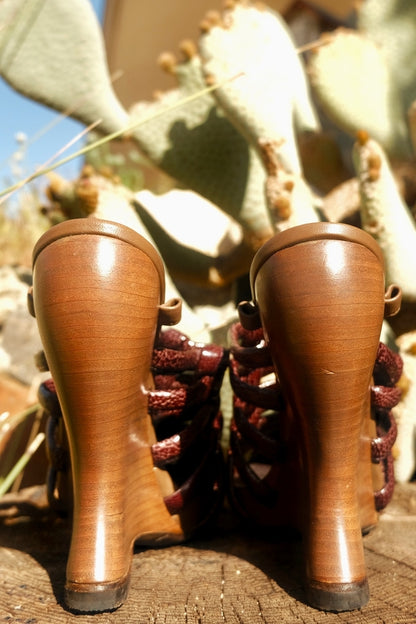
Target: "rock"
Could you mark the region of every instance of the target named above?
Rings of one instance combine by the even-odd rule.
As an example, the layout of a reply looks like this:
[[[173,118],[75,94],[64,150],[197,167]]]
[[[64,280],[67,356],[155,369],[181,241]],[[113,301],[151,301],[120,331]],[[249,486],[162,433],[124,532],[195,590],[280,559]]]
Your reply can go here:
[[[4,266],[0,268],[0,372],[6,372],[29,387],[39,378],[39,373],[35,365],[34,358],[35,354],[40,351],[42,347],[35,318],[31,317],[27,309],[27,294],[31,279],[30,271],[18,267]]]

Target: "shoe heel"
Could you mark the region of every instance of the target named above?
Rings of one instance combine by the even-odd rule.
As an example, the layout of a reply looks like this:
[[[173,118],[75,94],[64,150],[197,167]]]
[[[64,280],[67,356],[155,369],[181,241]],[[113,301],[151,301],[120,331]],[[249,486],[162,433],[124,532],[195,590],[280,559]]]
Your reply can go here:
[[[359,229],[344,225],[320,223],[295,227],[276,236],[265,244],[254,257],[250,274],[253,298],[258,307],[265,337],[284,393],[297,422],[304,465],[306,506],[304,523],[307,599],[311,605],[323,610],[334,611],[350,610],[362,607],[369,599],[361,531],[360,506],[366,496],[372,497],[371,488],[360,488],[359,466],[363,448],[362,433],[370,416],[370,386],[385,308],[383,262],[380,250],[372,238]],[[371,454],[369,446],[368,461],[370,466]]]
[[[179,302],[163,306],[164,274],[162,261],[152,245],[132,230],[114,223],[95,219],[77,219],[55,226],[38,241],[33,253],[33,311],[36,317],[47,361],[55,383],[69,441],[74,495],[72,540],[67,564],[66,601],[69,608],[78,611],[102,611],[118,608],[127,595],[133,543],[137,536],[182,541],[183,534],[178,518],[169,514],[163,499],[173,489],[166,476],[162,488],[152,461],[151,446],[156,439],[148,411],[147,395],[154,385],[150,370],[153,346],[160,321],[176,322],[180,314]]]

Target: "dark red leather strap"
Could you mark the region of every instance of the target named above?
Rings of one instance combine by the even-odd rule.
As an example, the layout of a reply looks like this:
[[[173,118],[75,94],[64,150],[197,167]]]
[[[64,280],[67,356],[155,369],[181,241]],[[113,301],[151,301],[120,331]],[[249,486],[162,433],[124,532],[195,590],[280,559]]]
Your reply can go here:
[[[234,414],[231,429],[231,452],[233,456],[233,462],[241,478],[254,494],[263,497],[271,490],[260,485],[258,476],[247,465],[248,448],[262,456],[263,461],[269,461],[271,465],[282,460],[282,441],[278,439],[279,433],[265,432],[261,417],[265,410],[269,410],[269,422],[273,421],[273,410],[278,410],[280,419],[286,419],[284,399],[281,394],[278,382],[262,387],[261,382],[271,370],[271,360],[268,349],[265,343],[262,329],[247,330],[239,323],[235,323],[230,331],[231,344],[230,379],[234,394]],[[374,383],[371,388],[371,403],[377,427],[377,437],[371,441],[372,461],[383,466],[385,484],[382,489],[375,493],[375,506],[379,510],[386,506],[392,496],[394,485],[394,464],[392,458],[392,449],[397,433],[397,427],[391,410],[400,401],[401,390],[395,385],[401,377],[403,364],[400,356],[381,342],[378,348],[374,370]]]

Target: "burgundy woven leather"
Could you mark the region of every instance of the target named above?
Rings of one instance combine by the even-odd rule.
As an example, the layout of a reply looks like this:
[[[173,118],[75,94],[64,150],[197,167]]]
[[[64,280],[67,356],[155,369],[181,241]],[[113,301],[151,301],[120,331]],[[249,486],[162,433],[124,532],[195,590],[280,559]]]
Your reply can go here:
[[[402,374],[403,368],[403,363],[399,354],[394,352],[384,344],[380,342],[373,373],[374,383],[371,390],[371,400],[376,422],[378,437],[372,440],[372,462],[382,464],[385,483],[383,487],[374,493],[375,507],[379,511],[385,508],[391,500],[394,490],[394,463],[392,453],[392,449],[397,436],[397,427],[392,410],[400,400],[401,390],[395,386]]]
[[[265,505],[272,505],[276,495],[270,485],[270,478],[262,479],[250,467],[250,461],[258,462],[276,469],[286,461],[285,450],[285,437],[289,434],[282,435],[282,424],[291,419],[277,380],[270,380],[270,374],[272,370],[270,354],[264,340],[262,329],[245,330],[239,322],[231,328],[230,335],[231,343],[230,378],[234,393],[234,412],[231,426],[230,447],[230,473],[236,470],[239,480],[243,482],[252,497]],[[371,389],[371,402],[377,429],[377,437],[371,441],[372,461],[381,464],[383,468],[385,483],[382,489],[374,493],[375,506],[377,510],[383,509],[391,499],[394,487],[394,467],[392,455],[392,449],[397,433],[397,427],[391,410],[400,401],[401,391],[395,386],[402,373],[402,361],[399,355],[390,350],[386,345],[380,342],[374,368],[374,384]],[[231,483],[234,477],[230,474]]]
[[[211,344],[207,345],[193,342],[183,334],[173,329],[169,329],[161,332],[153,353],[152,364],[153,368],[161,373],[163,372],[167,373],[172,372],[176,374],[181,371],[190,370],[203,375],[215,375],[219,367],[221,367],[224,356],[224,350],[219,346]]]
[[[176,487],[175,492],[165,498],[165,503],[170,513],[186,515],[188,507],[192,508],[198,492],[198,510],[190,512],[189,530],[193,530],[207,521],[221,502],[223,493],[223,457],[219,442],[222,428],[222,418],[219,409],[219,391],[228,362],[228,351],[215,345],[194,344],[187,336],[171,328],[160,332],[153,352],[152,365],[155,389],[148,393],[149,412],[155,428],[157,439],[151,450],[155,467],[168,471]],[[40,385],[38,393],[40,403],[49,416],[47,428],[47,445],[50,467],[47,482],[50,505],[62,513],[62,501],[56,491],[57,477],[60,472],[70,471],[70,461],[63,424],[61,411],[53,379],[48,379]]]

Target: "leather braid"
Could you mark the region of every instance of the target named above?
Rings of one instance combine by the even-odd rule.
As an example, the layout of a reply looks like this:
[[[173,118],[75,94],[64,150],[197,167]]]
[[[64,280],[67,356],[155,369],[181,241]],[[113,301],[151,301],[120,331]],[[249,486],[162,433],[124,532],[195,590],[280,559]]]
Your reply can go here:
[[[222,427],[222,418],[219,409],[219,391],[224,373],[228,363],[228,351],[215,345],[196,344],[174,328],[160,332],[153,352],[152,365],[155,389],[148,392],[148,407],[158,440],[151,447],[154,466],[169,471],[177,488],[175,492],[165,497],[165,503],[171,514],[180,513],[190,504],[197,490],[207,492],[207,516],[212,513],[212,499],[221,499],[223,475],[222,454],[219,444]],[[38,393],[40,403],[49,417],[47,427],[47,451],[50,465],[47,478],[48,499],[51,507],[61,514],[68,510],[70,502],[60,497],[59,484],[60,476],[70,474],[71,463],[61,410],[53,379],[41,383]]]
[[[232,326],[230,333],[231,346],[230,375],[231,384],[234,391],[234,414],[231,429],[231,454],[233,463],[241,478],[254,496],[264,496],[266,491],[259,483],[259,479],[249,468],[244,458],[250,448],[255,455],[259,455],[272,465],[284,461],[283,440],[279,439],[279,423],[290,417],[277,379],[264,383],[273,370],[270,354],[265,342],[262,329],[246,330],[239,322]],[[400,401],[401,391],[395,385],[401,377],[403,364],[401,358],[384,344],[379,343],[374,369],[374,383],[370,389],[372,409],[376,423],[377,437],[371,441],[371,462],[381,464],[383,468],[385,483],[382,489],[374,493],[376,510],[382,510],[391,499],[394,487],[394,468],[392,456],[392,449],[397,433],[397,427],[391,410]],[[267,418],[262,417],[264,410],[268,411]]]

